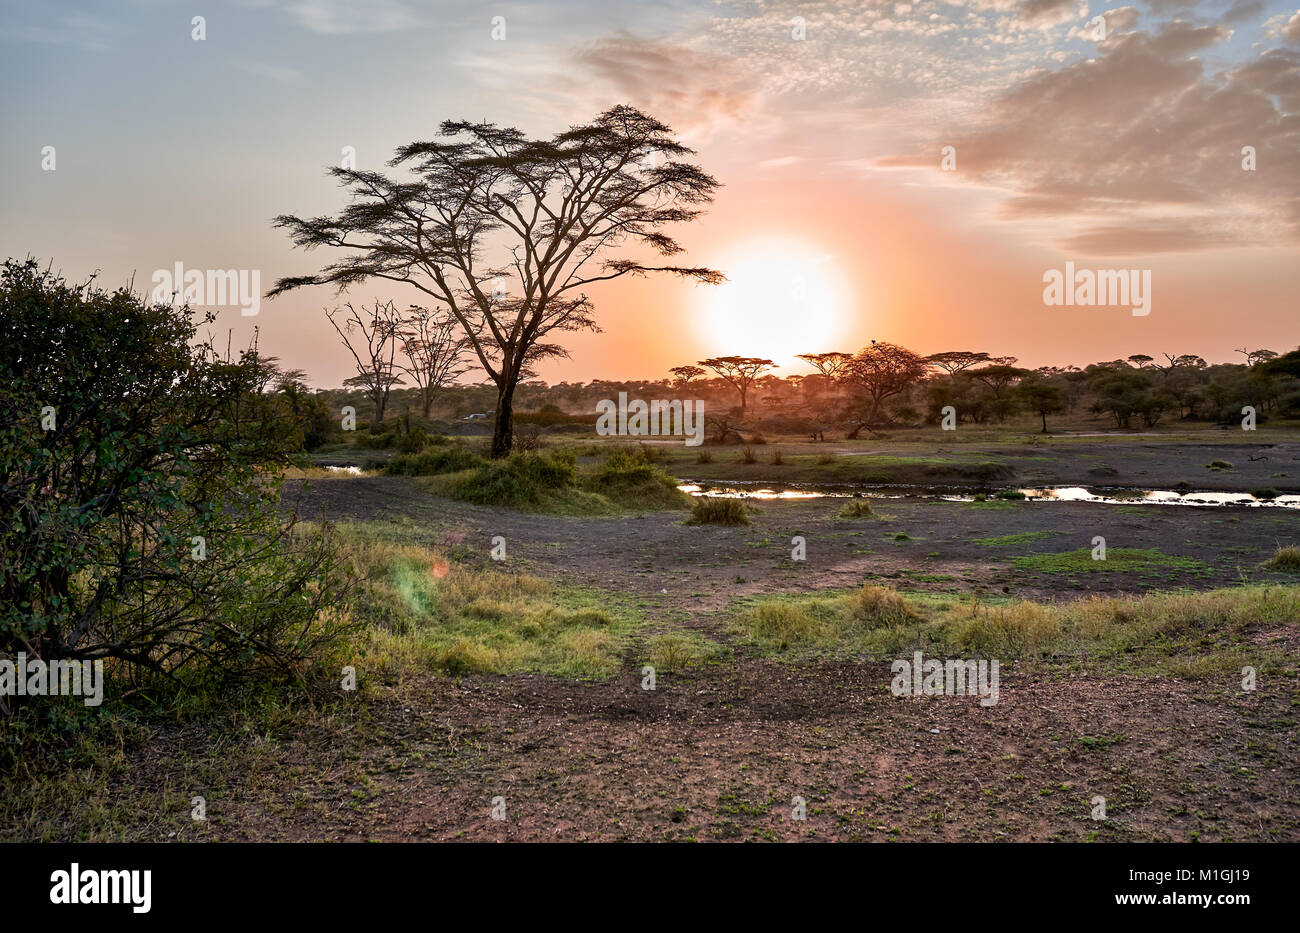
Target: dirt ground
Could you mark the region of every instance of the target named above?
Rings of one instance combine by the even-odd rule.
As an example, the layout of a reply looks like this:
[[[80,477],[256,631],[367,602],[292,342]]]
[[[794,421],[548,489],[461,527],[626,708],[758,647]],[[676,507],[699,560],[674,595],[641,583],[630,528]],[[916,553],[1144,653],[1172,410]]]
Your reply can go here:
[[[895,699],[856,664],[791,666],[738,657],[736,664],[660,680],[655,691],[644,691],[634,664],[609,684],[575,684],[537,676],[429,680],[392,686],[345,726],[310,734],[294,731],[262,748],[257,768],[229,776],[225,788],[209,791],[209,823],[185,826],[182,837],[230,840],[909,840],[1295,840],[1300,838],[1300,803],[1296,802],[1295,688],[1213,696],[1190,684],[1009,672],[994,715],[971,699]],[[152,782],[189,787],[181,761],[203,748],[201,734],[177,732],[154,747],[161,760],[140,766]],[[795,796],[806,801],[807,821],[791,819]],[[504,798],[506,820],[492,820],[494,798]],[[1106,799],[1106,820],[1091,817],[1098,795]]]
[[[493,536],[505,537],[508,566],[555,579],[645,595],[657,606],[695,611],[720,609],[736,596],[853,586],[868,580],[882,580],[920,590],[967,592],[971,589],[1035,599],[1175,587],[1211,588],[1253,580],[1284,579],[1258,569],[1279,544],[1295,543],[1300,528],[1300,511],[1280,508],[1133,505],[1040,501],[971,503],[905,498],[872,500],[878,518],[851,520],[837,518],[845,499],[771,500],[759,504],[748,527],[683,526],[684,513],[656,513],[620,518],[565,518],[473,506],[427,495],[405,478],[378,476],[298,482],[286,487],[282,500],[303,519],[340,521],[370,519],[408,520],[427,532],[430,545],[464,548],[468,560],[487,563]],[[1105,537],[1108,548],[1160,549],[1165,554],[1196,560],[1202,567],[1161,569],[1146,575],[1127,573],[1042,574],[1015,568],[1016,556],[1091,548],[1095,536]],[[976,542],[1026,533],[1043,535],[1008,547]],[[790,560],[795,535],[806,539],[806,560]]]
[[[184,802],[196,787],[206,791],[209,820],[132,828],[127,838],[251,840],[950,840],[1300,840],[1300,745],[1295,724],[1300,685],[1294,666],[1248,693],[1233,678],[1184,681],[1048,661],[1006,663],[995,710],[971,698],[895,698],[886,662],[774,660],[736,646],[726,662],[658,676],[655,691],[642,690],[640,662],[631,650],[619,675],[608,682],[576,682],[538,675],[450,677],[407,673],[401,681],[379,684],[314,725],[236,737],[195,725],[163,729],[117,780],[115,794]],[[735,596],[890,582],[902,589],[1070,600],[1084,593],[1211,587],[1278,578],[1258,568],[1278,544],[1297,543],[1300,512],[1275,508],[1151,506],[1023,502],[976,504],[917,499],[875,500],[876,519],[838,520],[842,499],[764,503],[748,528],[686,527],[683,512],[591,519],[540,516],[437,499],[403,478],[380,476],[288,483],[282,501],[304,519],[407,521],[462,560],[487,565],[493,535],[507,538],[507,568],[632,595],[651,621],[669,619],[726,642],[721,610]],[[1119,573],[1044,574],[1016,568],[1014,557],[1089,547],[1098,534],[1113,548],[1155,548],[1199,563],[1147,576]],[[1224,451],[1153,451],[1144,485],[1162,486]],[[1292,626],[1254,634],[1259,643],[1297,656],[1300,635]],[[1128,470],[1146,453],[1112,449],[1105,462]],[[1049,533],[1006,547],[976,541],[1027,532]],[[790,538],[806,538],[807,560],[790,560]],[[1069,482],[1071,467],[1021,482]],[[807,820],[791,819],[796,796],[806,803]],[[1105,800],[1106,820],[1093,819],[1098,797]],[[1264,484],[1239,477],[1228,489]],[[229,761],[211,748],[239,748]]]

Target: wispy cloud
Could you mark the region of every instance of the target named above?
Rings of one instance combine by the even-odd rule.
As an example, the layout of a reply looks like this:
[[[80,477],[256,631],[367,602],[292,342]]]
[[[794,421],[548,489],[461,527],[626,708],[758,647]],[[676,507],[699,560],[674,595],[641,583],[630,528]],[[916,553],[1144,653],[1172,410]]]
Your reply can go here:
[[[345,35],[363,33],[382,33],[408,29],[422,25],[421,17],[409,6],[396,0],[367,0],[363,4],[349,0],[296,0],[285,7],[286,11],[302,26],[311,31],[328,35]]]

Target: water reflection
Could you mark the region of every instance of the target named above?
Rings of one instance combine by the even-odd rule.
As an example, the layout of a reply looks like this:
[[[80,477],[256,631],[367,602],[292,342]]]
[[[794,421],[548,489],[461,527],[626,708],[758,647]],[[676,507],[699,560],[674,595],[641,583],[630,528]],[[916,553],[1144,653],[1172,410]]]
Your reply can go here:
[[[1210,507],[1227,505],[1300,509],[1300,494],[1287,494],[1263,500],[1247,492],[1196,491],[1068,486],[1038,488],[1025,487],[1014,490],[1028,501],[1088,502],[1125,505],[1177,505],[1199,507]],[[762,500],[794,500],[862,497],[878,499],[923,498],[959,502],[976,501],[976,493],[930,487],[884,486],[796,487],[773,488],[737,482],[723,485],[681,484],[678,489],[693,496],[716,498],[738,498]],[[987,500],[996,501],[996,493],[985,493]]]

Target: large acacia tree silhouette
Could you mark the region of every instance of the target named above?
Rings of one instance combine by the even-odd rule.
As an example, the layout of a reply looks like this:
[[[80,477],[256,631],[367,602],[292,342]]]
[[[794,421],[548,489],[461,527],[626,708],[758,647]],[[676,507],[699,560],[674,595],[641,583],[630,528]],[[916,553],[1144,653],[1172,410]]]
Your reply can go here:
[[[412,143],[398,149],[389,166],[409,166],[414,177],[401,181],[373,171],[331,168],[353,199],[337,216],[311,218],[283,215],[274,220],[302,248],[333,247],[355,253],[313,275],[281,278],[267,296],[310,285],[332,284],[342,290],[373,278],[408,283],[454,314],[480,363],[498,389],[492,456],[508,455],[513,441],[513,394],[532,363],[568,352],[544,338],[553,331],[597,330],[593,305],[582,288],[592,283],[651,272],[669,273],[715,285],[723,274],[709,268],[650,264],[617,251],[641,246],[640,255],[676,256],[684,250],[663,228],[697,218],[719,183],[690,160],[695,153],[674,138],[668,126],[631,106],[620,105],[548,139],[529,139],[519,129],[459,121],[443,122],[438,141]]]

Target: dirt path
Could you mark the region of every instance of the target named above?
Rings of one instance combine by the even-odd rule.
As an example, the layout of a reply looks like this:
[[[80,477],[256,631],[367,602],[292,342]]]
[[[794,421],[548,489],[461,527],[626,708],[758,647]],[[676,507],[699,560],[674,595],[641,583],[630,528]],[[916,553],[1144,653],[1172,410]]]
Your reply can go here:
[[[1129,506],[1056,502],[962,503],[917,499],[874,500],[879,518],[849,521],[836,518],[844,500],[771,501],[759,506],[749,527],[684,526],[685,513],[656,513],[619,518],[575,519],[472,506],[428,495],[406,478],[379,476],[287,483],[283,502],[305,519],[357,520],[374,519],[408,520],[428,533],[429,545],[466,547],[471,560],[486,562],[492,537],[505,536],[510,566],[552,578],[646,595],[664,607],[716,611],[735,596],[859,585],[866,580],[885,580],[910,589],[965,592],[973,588],[1027,598],[1074,596],[1088,592],[1116,593],[1179,586],[1205,588],[1273,578],[1258,568],[1279,544],[1295,544],[1300,536],[1300,512],[1242,507]],[[1016,568],[1015,558],[1091,547],[1094,536],[1104,536],[1108,548],[1160,549],[1164,554],[1194,560],[1201,566],[1133,573],[1097,571],[1051,574]],[[792,537],[806,540],[806,560],[791,560]],[[1010,536],[1026,536],[1003,543],[980,543]]]

